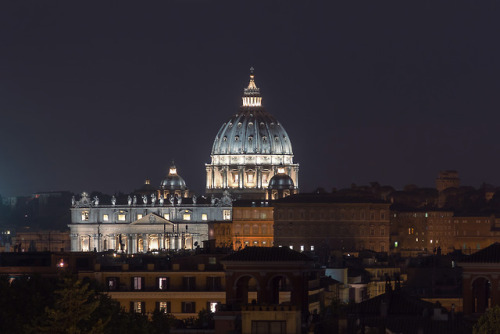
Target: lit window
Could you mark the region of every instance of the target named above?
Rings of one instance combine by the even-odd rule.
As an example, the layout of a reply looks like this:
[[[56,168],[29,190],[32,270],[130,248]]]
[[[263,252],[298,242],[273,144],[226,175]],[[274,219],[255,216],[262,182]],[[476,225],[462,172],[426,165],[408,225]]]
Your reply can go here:
[[[164,216],[164,219],[169,220],[169,213],[166,213],[162,216]]]
[[[254,181],[254,177],[253,173],[252,174],[248,174],[247,177],[248,184],[249,183],[253,183]]]
[[[202,219],[203,221],[207,221],[208,219],[208,215],[206,214],[202,214]]]
[[[266,241],[262,241],[262,245],[264,246],[268,243]]]
[[[168,290],[169,286],[169,278],[167,277],[159,277],[158,280],[158,289],[161,290]]]
[[[142,214],[137,214],[137,220],[141,219],[143,216]]]
[[[132,281],[133,285],[133,290],[142,290],[143,288],[143,283],[144,279],[141,277],[133,277]]]
[[[311,251],[314,251],[314,245],[311,245],[310,248]]]
[[[183,220],[191,220],[191,214],[187,213],[183,214]]]
[[[170,307],[170,302],[169,302],[163,301],[165,302],[159,302],[158,305],[158,310],[163,313],[169,313],[171,312]]]
[[[137,302],[132,302],[133,306],[133,312],[138,313],[143,313],[144,309],[144,302],[140,302],[136,301]]]
[[[118,220],[121,221],[125,221],[125,214],[119,214],[118,216]]]
[[[289,247],[292,251],[293,249],[293,245],[290,245]]]
[[[81,215],[82,221],[88,221],[89,219],[89,211],[82,211]]]
[[[209,305],[210,312],[215,313],[217,311],[217,307],[218,303],[216,302],[210,302]]]
[[[109,221],[109,215],[108,214],[104,214],[103,217],[103,221]]]
[[[258,245],[258,241],[254,241],[253,243],[254,245]]]
[[[304,251],[304,247],[302,244],[300,247],[301,252],[302,251]]]
[[[231,211],[229,210],[223,210],[223,220],[231,220]]]
[[[416,238],[416,242],[418,242],[418,238]]]
[[[397,248],[398,247],[398,243],[396,240],[394,243],[394,247]]]

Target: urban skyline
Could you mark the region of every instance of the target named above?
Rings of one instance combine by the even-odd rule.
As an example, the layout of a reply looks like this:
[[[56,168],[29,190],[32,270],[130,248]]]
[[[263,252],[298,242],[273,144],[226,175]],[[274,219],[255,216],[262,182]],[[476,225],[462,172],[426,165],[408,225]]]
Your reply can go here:
[[[495,127],[498,122],[499,46],[492,42],[498,29],[498,5],[493,3],[435,2],[431,5],[364,2],[358,5],[342,3],[323,4],[294,1],[287,3],[219,4],[197,1],[139,8],[130,2],[83,7],[76,4],[50,5],[2,4],[1,17],[4,28],[0,34],[5,48],[1,55],[0,110],[3,120],[0,126],[0,195],[13,196],[51,190],[129,192],[141,186],[147,176],[158,186],[174,159],[189,188],[202,195],[205,183],[204,164],[209,162],[211,145],[220,126],[239,110],[242,89],[246,86],[249,66],[255,66],[256,81],[262,92],[264,107],[283,124],[291,138],[296,162],[300,164],[300,190],[307,193],[321,186],[327,190],[376,181],[399,189],[408,184],[432,187],[439,170],[458,169],[463,184],[477,187],[483,182],[500,185],[497,171],[496,144],[500,139]]]

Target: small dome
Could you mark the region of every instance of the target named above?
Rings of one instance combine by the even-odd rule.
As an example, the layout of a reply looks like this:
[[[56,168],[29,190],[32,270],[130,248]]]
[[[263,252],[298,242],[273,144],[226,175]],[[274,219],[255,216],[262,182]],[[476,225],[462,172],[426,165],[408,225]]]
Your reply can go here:
[[[175,165],[173,163],[171,167],[170,167],[168,175],[163,179],[160,185],[160,188],[164,190],[169,190],[173,191],[178,190],[186,190],[186,184],[183,178],[177,174],[177,170]]]
[[[289,175],[282,173],[280,173],[273,176],[270,181],[269,184],[268,188],[274,190],[294,189],[294,184],[292,179]]]

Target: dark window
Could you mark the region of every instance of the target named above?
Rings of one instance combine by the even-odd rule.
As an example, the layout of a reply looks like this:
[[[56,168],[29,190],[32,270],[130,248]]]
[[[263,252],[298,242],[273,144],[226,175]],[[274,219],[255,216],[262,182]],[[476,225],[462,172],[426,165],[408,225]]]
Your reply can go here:
[[[196,303],[194,302],[182,302],[182,313],[196,313]]]
[[[157,285],[158,290],[169,290],[170,288],[169,280],[170,281],[168,277],[159,277],[157,281],[158,284]]]
[[[286,321],[254,321],[256,320],[252,321],[252,334],[285,334],[286,332]]]
[[[183,277],[183,290],[186,291],[194,291],[196,290],[196,286],[195,277]]]
[[[221,277],[208,277],[206,278],[207,290],[210,291],[220,291],[221,289]]]

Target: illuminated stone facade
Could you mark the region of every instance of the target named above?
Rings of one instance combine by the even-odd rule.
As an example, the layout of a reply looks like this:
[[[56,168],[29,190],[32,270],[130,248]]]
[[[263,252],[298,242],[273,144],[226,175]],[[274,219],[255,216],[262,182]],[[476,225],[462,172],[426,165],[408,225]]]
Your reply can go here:
[[[102,251],[113,250],[124,253],[145,253],[149,251],[164,250],[192,249],[202,245],[202,241],[214,238],[208,230],[208,221],[230,221],[232,214],[232,201],[227,192],[222,198],[213,198],[209,200],[200,201],[189,199],[183,201],[181,197],[171,202],[149,201],[145,195],[141,204],[131,197],[126,205],[119,205],[114,198],[111,204],[101,205],[95,199],[91,201],[85,192],[78,201],[74,201],[71,211],[70,237],[72,251]]]
[[[262,100],[259,89],[255,84],[252,68],[248,87],[244,89],[244,94],[240,110],[222,125],[214,141],[211,154],[211,163],[206,164],[206,194],[220,194],[227,189],[236,199],[265,199],[267,195],[267,188],[272,177],[278,173],[278,167],[282,166],[286,174],[290,176],[293,181],[294,189],[298,189],[298,174],[299,166],[293,162],[293,155],[291,142],[287,133],[281,124],[262,107]]]

